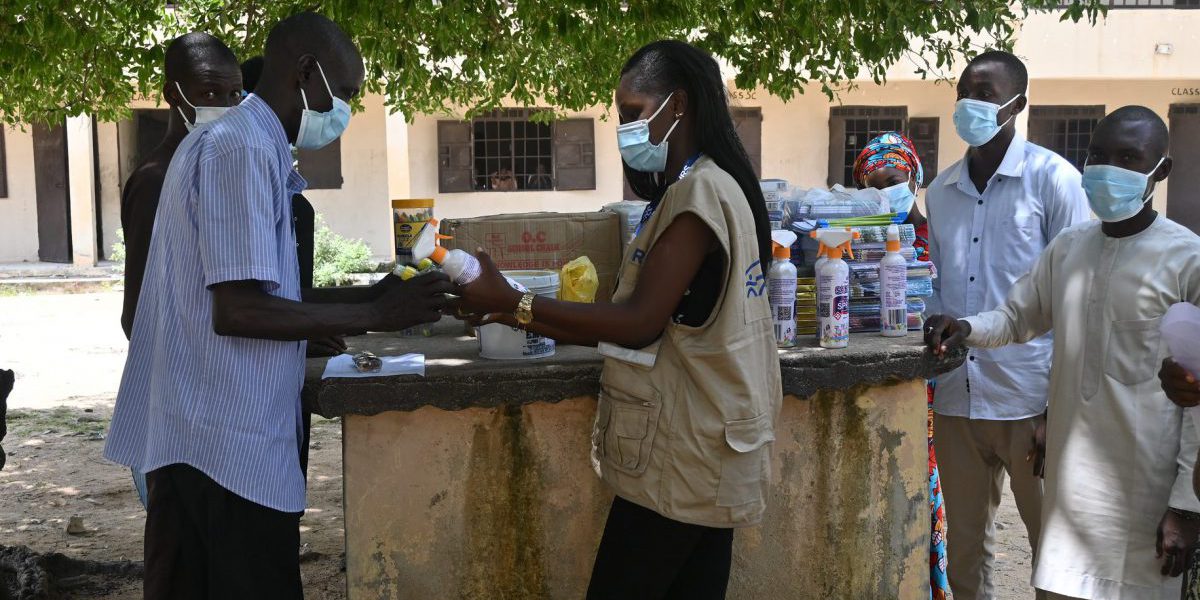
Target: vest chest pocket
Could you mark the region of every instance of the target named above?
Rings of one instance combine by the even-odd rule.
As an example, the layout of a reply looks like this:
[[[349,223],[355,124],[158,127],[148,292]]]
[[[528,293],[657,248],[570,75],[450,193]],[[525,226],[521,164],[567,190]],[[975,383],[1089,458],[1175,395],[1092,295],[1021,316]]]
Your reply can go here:
[[[1136,385],[1149,380],[1155,376],[1161,339],[1160,327],[1161,318],[1154,319],[1117,321],[1113,322],[1105,352],[1106,356],[1105,370],[1109,376],[1126,385]]]
[[[597,425],[593,441],[595,452],[610,466],[627,474],[638,475],[644,473],[648,465],[657,430],[658,420],[661,413],[661,401],[657,394],[634,395],[606,386],[600,394]]]
[[[774,441],[773,424],[768,412],[753,418],[725,422],[725,445],[723,449],[717,497],[717,506],[731,507],[763,502],[763,484],[770,476],[768,445]]]

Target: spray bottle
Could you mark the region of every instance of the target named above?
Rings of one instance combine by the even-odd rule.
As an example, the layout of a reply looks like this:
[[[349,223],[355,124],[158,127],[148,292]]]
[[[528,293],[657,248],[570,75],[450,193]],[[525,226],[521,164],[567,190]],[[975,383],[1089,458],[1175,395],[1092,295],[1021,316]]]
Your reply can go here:
[[[887,227],[886,255],[880,261],[879,272],[881,315],[881,334],[886,337],[901,337],[908,334],[906,293],[907,289],[907,261],[901,256],[898,226],[893,224]]]
[[[816,274],[818,293],[818,334],[821,347],[834,349],[847,347],[849,338],[849,267],[842,258],[843,254],[849,252],[852,257],[851,241],[857,237],[856,233],[848,229],[820,229],[813,232],[812,236],[817,239],[827,260],[822,264]]]
[[[477,259],[470,254],[460,249],[448,250],[438,244],[438,240],[450,238],[438,234],[438,219],[430,219],[422,229],[412,247],[412,260],[419,265],[423,260],[430,259],[441,267],[454,283],[461,286],[469,284],[480,276],[482,269]],[[396,274],[402,277],[401,268],[397,266]]]
[[[795,313],[797,285],[797,269],[791,262],[791,247],[798,237],[795,233],[784,230],[776,230],[772,232],[773,252],[773,259],[768,272],[769,297],[773,319],[775,337],[779,347],[791,347],[795,345],[796,326]]]
[[[828,233],[817,234],[818,231],[827,231],[840,232],[850,236],[850,240],[858,240],[862,235],[848,227],[840,228],[833,229],[824,228],[809,232],[809,236],[817,241],[817,261],[813,268],[813,278],[818,278],[821,272],[821,267],[826,263],[836,246],[827,246],[824,240],[829,239],[831,244],[835,238],[841,239],[841,235],[835,235]],[[829,300],[820,284],[821,280],[817,279],[817,307],[828,304]],[[816,335],[817,341],[821,340],[823,333],[822,328],[818,326]],[[850,242],[846,242],[844,246],[846,251],[853,257],[854,253],[850,249]],[[838,253],[839,258],[842,253]]]

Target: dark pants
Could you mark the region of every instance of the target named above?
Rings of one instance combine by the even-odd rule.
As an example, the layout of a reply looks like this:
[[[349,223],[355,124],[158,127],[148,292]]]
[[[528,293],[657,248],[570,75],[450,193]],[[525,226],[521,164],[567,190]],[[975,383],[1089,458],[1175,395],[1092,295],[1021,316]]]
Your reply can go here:
[[[587,600],[704,600],[725,598],[731,564],[733,530],[692,525],[672,520],[618,497],[612,504],[596,559],[587,596]]]
[[[145,569],[144,598],[150,600],[301,600],[303,596],[298,554],[300,513],[285,513],[256,504],[225,489],[199,470],[184,464],[173,464],[147,473],[149,503],[145,535]]]

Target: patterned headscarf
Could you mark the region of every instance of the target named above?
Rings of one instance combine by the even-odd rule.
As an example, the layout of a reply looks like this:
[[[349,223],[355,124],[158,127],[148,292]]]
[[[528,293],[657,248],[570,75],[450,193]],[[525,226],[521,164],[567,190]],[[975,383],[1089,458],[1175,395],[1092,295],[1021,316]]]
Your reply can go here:
[[[911,141],[898,132],[886,132],[871,140],[856,158],[853,173],[853,179],[860,188],[868,187],[866,181],[868,175],[881,168],[892,167],[908,173],[919,188],[923,181],[923,171],[921,162]]]

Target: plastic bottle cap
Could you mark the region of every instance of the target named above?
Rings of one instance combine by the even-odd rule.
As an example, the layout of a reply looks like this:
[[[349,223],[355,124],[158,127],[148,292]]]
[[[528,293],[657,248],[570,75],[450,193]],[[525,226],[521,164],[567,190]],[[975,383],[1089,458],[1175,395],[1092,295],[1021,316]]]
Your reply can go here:
[[[773,257],[777,259],[789,259],[791,255],[791,248],[787,246],[783,246],[776,244],[773,247]]]
[[[886,233],[886,250],[889,252],[899,252],[901,247],[899,237],[899,229],[897,225],[892,224],[887,226]]]
[[[435,246],[429,258],[431,258],[434,262],[438,264],[442,264],[447,256],[449,251],[445,248],[440,246]]]

